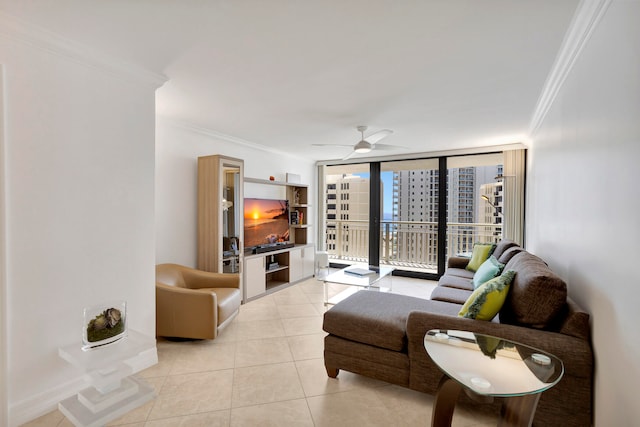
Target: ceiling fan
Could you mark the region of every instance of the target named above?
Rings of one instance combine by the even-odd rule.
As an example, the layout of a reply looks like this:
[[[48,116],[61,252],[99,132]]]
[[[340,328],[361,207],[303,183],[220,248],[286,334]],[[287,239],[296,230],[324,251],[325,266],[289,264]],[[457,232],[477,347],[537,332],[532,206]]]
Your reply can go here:
[[[373,150],[383,149],[394,149],[399,148],[394,146],[385,144],[380,144],[377,142],[394,132],[388,129],[384,129],[371,134],[365,138],[364,133],[368,128],[367,126],[357,126],[357,130],[361,133],[361,140],[354,145],[338,144],[311,144],[314,146],[341,146],[352,147],[353,151],[342,160],[346,160],[356,154],[362,154],[367,153]]]

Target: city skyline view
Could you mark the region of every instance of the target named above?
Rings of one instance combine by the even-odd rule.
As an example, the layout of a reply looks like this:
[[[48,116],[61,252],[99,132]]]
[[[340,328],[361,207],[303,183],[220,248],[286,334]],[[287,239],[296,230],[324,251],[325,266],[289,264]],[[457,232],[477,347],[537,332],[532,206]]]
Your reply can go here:
[[[381,174],[382,187],[383,191],[382,197],[383,213],[383,221],[389,221],[393,220],[393,202],[394,196],[393,183],[394,171],[382,171]],[[477,186],[495,183],[495,177],[501,174],[502,165],[474,167],[475,170],[482,170],[482,181],[488,181],[486,182],[476,182]],[[368,179],[370,178],[370,173],[366,172],[355,172],[353,175],[361,178]],[[473,201],[474,205],[481,202],[474,198]],[[450,170],[452,173],[454,170]]]
[[[441,226],[438,213],[440,206],[440,174],[436,164],[415,162],[407,164],[397,162],[386,166],[387,170],[381,171],[381,205],[382,221],[380,229],[380,261],[393,266],[424,271],[434,271],[438,264],[438,230]],[[502,216],[503,196],[501,175],[502,165],[485,161],[477,167],[458,161],[455,167],[447,168],[446,201],[446,250],[447,256],[469,251],[475,241],[494,241],[502,235]],[[325,176],[327,209],[326,218],[326,246],[330,256],[340,260],[362,262],[368,259],[369,238],[370,172],[363,170],[363,164],[352,168],[342,167],[328,170]]]

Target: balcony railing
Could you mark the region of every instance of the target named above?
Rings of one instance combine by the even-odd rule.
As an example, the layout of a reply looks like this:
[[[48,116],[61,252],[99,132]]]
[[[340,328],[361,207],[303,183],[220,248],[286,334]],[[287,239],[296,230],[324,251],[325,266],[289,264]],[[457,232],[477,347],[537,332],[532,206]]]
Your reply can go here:
[[[381,264],[417,271],[437,272],[437,223],[433,222],[397,221],[381,221],[380,250],[380,260]],[[327,224],[326,246],[331,260],[338,262],[366,262],[368,258],[369,246],[369,221],[329,220]],[[473,242],[496,242],[502,237],[502,224],[476,223],[447,223],[446,254],[447,258],[461,253],[472,252]]]

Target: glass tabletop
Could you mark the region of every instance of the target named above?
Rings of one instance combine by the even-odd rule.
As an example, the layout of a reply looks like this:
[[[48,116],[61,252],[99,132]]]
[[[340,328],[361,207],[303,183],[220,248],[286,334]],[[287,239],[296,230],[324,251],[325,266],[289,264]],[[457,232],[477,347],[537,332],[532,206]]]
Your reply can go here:
[[[478,394],[497,397],[517,396],[540,393],[555,385],[562,377],[564,368],[561,360],[550,353],[519,343],[492,336],[456,330],[429,330],[424,337],[424,346],[430,357],[446,375]]]
[[[367,287],[371,287],[375,285],[383,278],[390,275],[394,269],[389,267],[384,267],[374,268],[364,265],[354,265],[330,274],[323,278],[324,283],[328,282],[353,286]]]

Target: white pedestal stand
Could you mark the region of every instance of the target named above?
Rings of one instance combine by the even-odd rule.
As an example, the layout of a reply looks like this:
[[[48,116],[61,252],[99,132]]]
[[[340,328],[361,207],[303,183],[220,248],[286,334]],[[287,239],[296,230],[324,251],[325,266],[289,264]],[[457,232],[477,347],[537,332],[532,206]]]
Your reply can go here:
[[[59,356],[66,361],[82,369],[89,387],[82,390],[76,395],[59,402],[59,410],[77,427],[97,427],[102,426],[153,399],[155,395],[153,388],[140,379],[133,377],[132,375],[157,363],[156,339],[129,329],[128,336],[114,343],[84,351],[77,345],[59,348]]]

